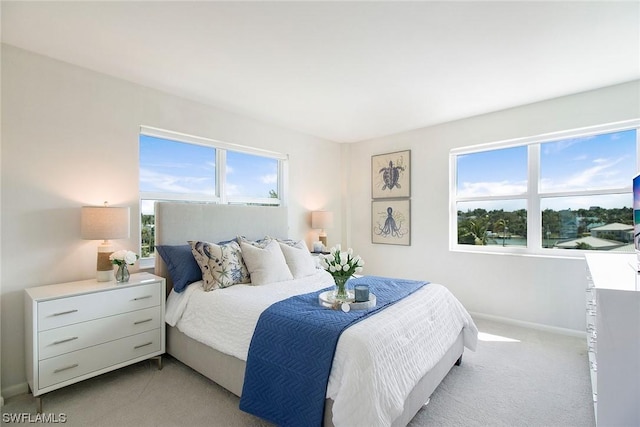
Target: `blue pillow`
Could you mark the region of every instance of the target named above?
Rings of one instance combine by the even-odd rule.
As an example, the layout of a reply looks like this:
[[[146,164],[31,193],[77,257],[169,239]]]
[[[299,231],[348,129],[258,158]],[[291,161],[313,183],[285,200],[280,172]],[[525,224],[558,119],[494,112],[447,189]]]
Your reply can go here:
[[[178,293],[183,292],[186,287],[190,284],[197,281],[202,280],[202,273],[200,268],[192,253],[191,246],[187,244],[183,245],[157,245],[156,249],[166,264],[173,283],[173,289]]]

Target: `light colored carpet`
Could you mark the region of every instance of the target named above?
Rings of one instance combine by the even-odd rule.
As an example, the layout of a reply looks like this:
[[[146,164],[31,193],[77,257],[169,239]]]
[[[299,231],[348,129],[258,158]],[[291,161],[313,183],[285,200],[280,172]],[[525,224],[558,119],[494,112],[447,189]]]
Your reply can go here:
[[[432,396],[430,403],[417,414],[409,426],[566,426],[587,427],[595,425],[590,396],[591,392],[585,340],[478,319],[477,324],[482,333],[477,352],[465,351],[462,366],[454,367]],[[43,399],[43,413],[48,414],[65,414],[67,426],[267,426],[271,424],[238,410],[238,398],[172,358],[166,356],[163,369],[158,371],[154,361],[143,362],[46,394]],[[22,395],[6,399],[3,414],[35,413],[35,401],[31,395]]]

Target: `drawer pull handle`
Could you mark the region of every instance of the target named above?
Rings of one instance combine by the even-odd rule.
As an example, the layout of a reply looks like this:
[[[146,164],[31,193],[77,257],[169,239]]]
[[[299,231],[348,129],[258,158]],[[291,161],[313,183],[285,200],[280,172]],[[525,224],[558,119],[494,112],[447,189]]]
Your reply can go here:
[[[151,298],[152,296],[150,295],[146,295],[148,296],[138,297],[134,298],[133,301],[135,301]]]
[[[149,318],[147,319],[134,322],[134,325],[136,325],[152,321],[153,319],[151,318]]]
[[[70,310],[62,312],[52,314],[52,316],[58,316],[78,312],[77,308],[72,310]]]
[[[71,341],[78,339],[78,338],[76,335],[75,337],[71,337],[66,339],[55,341],[51,344],[55,345],[60,344]]]
[[[54,373],[57,373],[62,372],[67,370],[72,369],[79,366],[79,364],[75,363],[75,364],[67,366],[62,368],[57,368],[59,369],[54,370]]]
[[[134,345],[134,350],[136,350],[143,347],[153,344],[153,342],[147,342],[147,343],[135,346]]]

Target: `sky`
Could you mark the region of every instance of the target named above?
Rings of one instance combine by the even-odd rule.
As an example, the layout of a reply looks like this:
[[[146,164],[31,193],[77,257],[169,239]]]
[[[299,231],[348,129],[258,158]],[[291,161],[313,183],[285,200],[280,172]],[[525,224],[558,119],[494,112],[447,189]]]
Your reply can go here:
[[[586,137],[568,139],[541,144],[540,157],[540,191],[549,193],[566,191],[597,190],[608,188],[629,188],[629,194],[622,195],[542,199],[542,207],[556,210],[586,208],[593,206],[608,208],[631,206],[631,185],[633,177],[637,174],[636,163],[636,130],[618,132]],[[527,191],[527,146],[522,146],[458,156],[457,169],[457,190],[459,196],[469,197],[495,195],[516,195]],[[522,202],[513,203],[508,202],[492,202],[491,207],[496,208],[501,205],[508,209],[522,209]]]
[[[200,194],[215,197],[215,179],[216,149],[212,147],[166,140],[141,134],[140,139],[140,192],[147,192]],[[278,160],[234,151],[227,151],[226,184],[226,196],[269,197],[269,191],[278,189],[277,181],[278,175]],[[142,207],[143,213],[148,214],[153,212],[151,205],[147,204]]]
[[[540,191],[553,192],[580,190],[595,190],[614,187],[631,187],[632,178],[636,175],[636,134],[635,129],[593,136],[568,139],[541,144],[540,163]],[[202,194],[215,197],[215,147],[170,141],[145,135],[140,135],[140,191],[147,192]],[[509,148],[462,155],[457,157],[457,190],[459,196],[517,195],[527,191],[527,146]],[[269,197],[269,190],[277,190],[278,160],[232,151],[227,151],[227,196]],[[542,199],[542,207],[556,210],[586,208],[593,206],[607,208],[631,206],[632,198],[630,194],[620,195]],[[458,206],[463,211],[467,207],[482,207],[489,210],[498,209],[512,210],[526,208],[526,202],[521,199],[512,201],[475,202]],[[143,205],[143,213],[153,213],[149,205]]]

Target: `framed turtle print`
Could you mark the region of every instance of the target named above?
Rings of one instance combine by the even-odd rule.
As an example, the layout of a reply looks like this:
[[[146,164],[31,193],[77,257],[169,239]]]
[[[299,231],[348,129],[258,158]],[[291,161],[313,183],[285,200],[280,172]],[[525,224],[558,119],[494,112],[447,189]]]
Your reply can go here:
[[[410,197],[410,177],[411,173],[410,166],[410,150],[396,152],[377,155],[372,156],[371,178],[372,186],[372,199]]]
[[[397,245],[410,245],[411,218],[410,217],[410,199],[392,200],[372,200],[372,243],[390,244]]]

